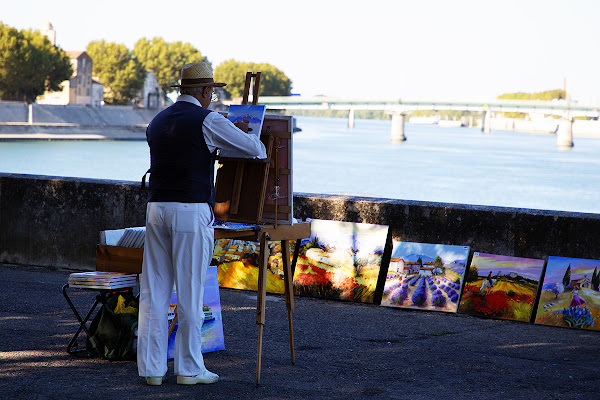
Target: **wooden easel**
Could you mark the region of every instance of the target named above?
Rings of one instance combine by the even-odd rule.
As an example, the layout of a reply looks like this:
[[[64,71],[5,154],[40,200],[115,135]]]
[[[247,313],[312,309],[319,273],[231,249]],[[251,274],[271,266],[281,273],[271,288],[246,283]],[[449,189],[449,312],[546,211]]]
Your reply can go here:
[[[279,196],[279,136],[287,134],[287,132],[273,132],[268,124],[263,124],[261,138],[267,150],[267,159],[263,160],[224,158],[219,159],[220,166],[217,173],[215,217],[220,220],[248,223],[259,225],[256,230],[235,231],[215,227],[215,238],[228,238],[259,242],[260,247],[256,319],[258,331],[256,385],[260,383],[263,330],[265,323],[267,272],[269,253],[269,241],[281,241],[282,255],[284,266],[284,281],[290,340],[291,362],[295,363],[292,311],[294,309],[292,264],[290,260],[290,240],[296,240],[294,265],[299,247],[299,239],[310,237],[310,223],[297,223],[293,225],[278,225],[278,206],[276,200],[274,206],[274,218],[273,225],[264,225],[262,218],[270,165],[274,160],[274,182],[275,196]],[[254,78],[254,86],[252,104],[257,105],[261,73],[247,72],[242,103],[247,105],[252,78]],[[289,128],[290,140],[292,132]]]

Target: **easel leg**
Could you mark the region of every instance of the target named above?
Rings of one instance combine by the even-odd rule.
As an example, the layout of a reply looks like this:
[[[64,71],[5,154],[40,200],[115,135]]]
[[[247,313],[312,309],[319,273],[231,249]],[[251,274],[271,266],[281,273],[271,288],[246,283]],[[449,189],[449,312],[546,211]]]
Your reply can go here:
[[[284,280],[286,301],[286,305],[288,313],[289,332],[290,342],[291,362],[295,365],[295,355],[294,340],[293,327],[292,310],[294,309],[293,286],[293,276],[291,270],[290,252],[289,245],[290,245],[289,240],[281,240],[282,258],[284,265]]]
[[[259,326],[258,335],[257,358],[256,384],[258,387],[260,381],[262,346],[262,339],[265,320],[266,298],[267,274],[267,269],[269,254],[269,238],[266,233],[262,233],[260,237],[260,253],[257,298],[257,311],[256,322]]]

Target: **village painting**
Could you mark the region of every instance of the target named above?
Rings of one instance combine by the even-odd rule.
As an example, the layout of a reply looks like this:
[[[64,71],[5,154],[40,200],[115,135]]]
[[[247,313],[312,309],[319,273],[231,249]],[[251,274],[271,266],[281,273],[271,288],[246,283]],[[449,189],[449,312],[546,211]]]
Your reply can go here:
[[[260,246],[258,242],[228,239],[220,239],[215,242],[212,264],[217,266],[219,286],[221,287],[256,291],[258,284]],[[269,258],[267,266],[267,286],[266,291],[270,293],[281,294],[285,293],[284,276],[284,268],[280,241],[271,241],[269,244]],[[290,255],[295,243],[295,241],[290,241]]]
[[[382,260],[383,250],[387,237],[388,227],[380,225],[320,220],[311,220],[311,239],[303,241],[294,274],[294,288],[295,294],[314,297],[372,303],[377,284]]]
[[[597,321],[600,316],[600,260],[583,259],[551,256],[548,260],[536,316],[535,323],[541,324],[592,330],[600,330],[600,321]]]
[[[469,254],[469,246],[433,244],[393,241],[393,248],[384,288],[381,305],[395,307],[424,309],[451,312],[456,312],[460,296],[465,269]]]
[[[529,322],[532,314],[532,310],[544,264],[544,260],[515,257],[475,252],[465,279],[465,287],[458,312],[479,316]]]

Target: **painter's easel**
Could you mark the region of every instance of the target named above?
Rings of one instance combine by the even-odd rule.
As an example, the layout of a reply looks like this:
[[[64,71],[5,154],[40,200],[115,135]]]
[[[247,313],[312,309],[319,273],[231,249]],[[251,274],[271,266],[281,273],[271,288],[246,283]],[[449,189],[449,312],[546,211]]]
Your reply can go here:
[[[285,130],[281,129],[281,120],[265,118],[261,135],[261,140],[265,145],[267,152],[267,158],[262,160],[231,158],[219,158],[219,166],[215,188],[216,195],[215,216],[218,220],[238,222],[258,225],[255,229],[236,230],[215,228],[215,239],[226,238],[259,242],[260,248],[257,296],[256,322],[258,326],[256,385],[260,382],[263,330],[265,322],[267,271],[269,256],[269,241],[281,241],[285,292],[289,328],[291,360],[294,365],[295,359],[292,314],[294,308],[292,271],[295,264],[300,246],[300,239],[310,237],[310,223],[304,222],[289,224],[278,223],[280,212],[286,212],[291,216],[292,210],[278,205],[277,199],[287,196],[279,193],[279,180],[282,173],[291,175],[291,169],[282,172],[279,166],[279,140],[285,138],[291,139],[293,129],[290,122]],[[252,78],[254,78],[253,105],[258,104],[260,72],[255,73],[247,72],[242,104],[247,104]],[[263,211],[266,197],[270,198],[267,212],[273,215],[272,220],[265,222]],[[290,259],[290,240],[296,240],[293,263]],[[274,163],[271,178],[273,193],[267,191],[271,163]]]

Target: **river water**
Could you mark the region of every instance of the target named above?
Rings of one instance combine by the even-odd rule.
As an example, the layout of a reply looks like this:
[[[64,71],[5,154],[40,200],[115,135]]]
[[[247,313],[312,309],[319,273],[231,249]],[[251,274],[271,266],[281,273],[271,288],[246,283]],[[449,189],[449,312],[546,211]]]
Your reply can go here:
[[[356,120],[354,129],[348,129],[346,118],[297,117],[297,126],[303,130],[294,134],[293,183],[295,192],[363,195],[374,197],[582,212],[600,213],[600,139],[574,138],[575,146],[570,150],[559,150],[555,144],[556,136],[500,131],[484,134],[477,128],[444,128],[433,125],[405,124],[406,142],[395,144],[390,142],[391,121]],[[150,165],[147,144],[143,141],[0,141],[0,172],[138,181]]]

